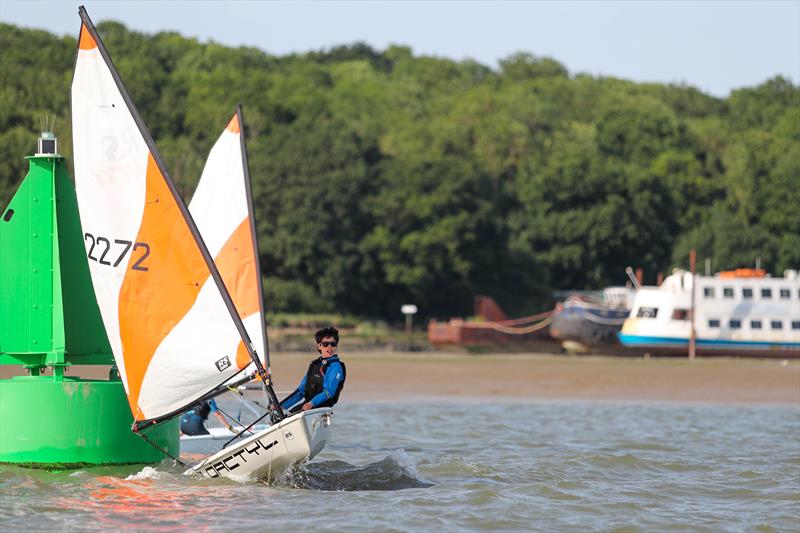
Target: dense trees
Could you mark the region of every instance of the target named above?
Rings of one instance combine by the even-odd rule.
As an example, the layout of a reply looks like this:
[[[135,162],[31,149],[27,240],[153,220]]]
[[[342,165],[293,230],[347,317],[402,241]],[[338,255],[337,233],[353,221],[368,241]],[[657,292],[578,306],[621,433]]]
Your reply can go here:
[[[415,56],[409,48],[394,45],[381,53],[361,43],[303,55],[273,57],[252,48],[232,49],[167,33],[145,36],[108,21],[98,27],[181,192],[190,199],[208,151],[238,102],[244,106],[267,303],[269,310],[340,311],[363,316],[395,317],[401,303],[417,303],[426,317],[469,313],[473,294],[491,294],[514,314],[543,308],[555,289],[600,287],[624,281],[625,266],[643,266],[649,281],[675,266],[686,266],[689,249],[711,258],[714,270],[752,265],[757,257],[772,273],[800,265],[800,89],[780,76],[718,100],[687,86],[634,83],[619,79],[572,75],[556,60],[519,52],[501,61],[497,71],[474,62]],[[27,168],[23,158],[34,147],[40,113],[56,113],[62,153],[70,157],[69,90],[76,40],[1,24],[0,200],[5,206]]]

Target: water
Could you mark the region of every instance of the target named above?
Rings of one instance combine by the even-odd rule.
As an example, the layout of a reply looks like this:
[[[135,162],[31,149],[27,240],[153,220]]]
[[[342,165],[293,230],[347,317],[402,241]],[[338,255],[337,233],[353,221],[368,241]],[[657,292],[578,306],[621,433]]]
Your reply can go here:
[[[690,531],[800,531],[800,409],[789,406],[638,405],[583,403],[471,404],[430,404],[345,404],[336,408],[333,442],[310,464],[294,469],[272,484],[193,479],[182,475],[182,468],[167,461],[155,466],[110,467],[55,472],[0,466],[0,530],[104,530],[130,528],[157,531],[251,528],[261,531]]]

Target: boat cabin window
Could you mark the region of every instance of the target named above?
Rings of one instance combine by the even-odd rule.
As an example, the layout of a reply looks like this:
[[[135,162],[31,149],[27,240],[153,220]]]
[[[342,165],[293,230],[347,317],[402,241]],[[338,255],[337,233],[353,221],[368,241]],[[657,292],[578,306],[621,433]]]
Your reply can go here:
[[[762,324],[761,320],[751,320],[750,325],[751,329],[760,329],[762,328]]]
[[[752,298],[753,296],[753,292],[752,288],[743,288],[742,293],[743,298],[748,299]]]
[[[704,287],[703,292],[704,290],[704,297],[707,298],[714,298],[714,288],[712,287]]]
[[[771,299],[772,297],[772,290],[769,288],[762,288],[761,291],[761,297],[764,299]]]
[[[791,329],[796,330],[800,330],[800,321],[792,321],[791,324]]]
[[[720,326],[720,320],[716,319],[710,319],[709,318],[708,323],[709,328],[719,328]]]
[[[786,288],[781,288],[780,291],[780,298],[783,299],[789,299],[790,297],[790,289]]]
[[[741,328],[741,320],[731,319],[729,322],[729,327],[732,329],[737,329]]]
[[[724,289],[723,287],[723,296],[726,298],[733,298],[733,288],[729,287],[725,287]]]
[[[684,309],[674,309],[672,315],[672,320],[688,320],[689,318],[689,314],[688,310]]]
[[[774,330],[778,330],[782,329],[782,321],[778,320],[772,320],[771,323],[771,328]]]
[[[658,308],[652,307],[640,307],[637,312],[637,318],[656,318],[658,313]]]

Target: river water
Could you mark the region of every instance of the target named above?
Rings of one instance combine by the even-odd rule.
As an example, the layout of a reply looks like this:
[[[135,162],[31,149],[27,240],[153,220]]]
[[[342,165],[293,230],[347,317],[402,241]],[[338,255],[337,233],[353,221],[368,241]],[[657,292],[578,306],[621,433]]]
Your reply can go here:
[[[128,528],[155,531],[191,530],[326,531],[748,531],[800,531],[800,407],[574,403],[431,403],[345,403],[336,408],[333,440],[312,463],[296,468],[271,484],[196,479],[182,475],[182,468],[169,461],[150,466],[107,467],[57,472],[0,466],[0,530],[107,530]]]

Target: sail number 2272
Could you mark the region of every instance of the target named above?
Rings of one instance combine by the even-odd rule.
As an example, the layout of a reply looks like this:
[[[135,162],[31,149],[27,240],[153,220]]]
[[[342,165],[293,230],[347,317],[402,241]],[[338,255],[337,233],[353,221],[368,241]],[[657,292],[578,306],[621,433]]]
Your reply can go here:
[[[113,240],[113,247],[110,239],[100,236],[95,236],[89,233],[84,233],[84,241],[90,241],[90,246],[87,255],[88,259],[99,263],[103,265],[118,267],[129,251],[137,257],[131,267],[132,270],[143,271],[148,271],[148,267],[144,263],[150,253],[150,247],[147,243],[116,239]]]

